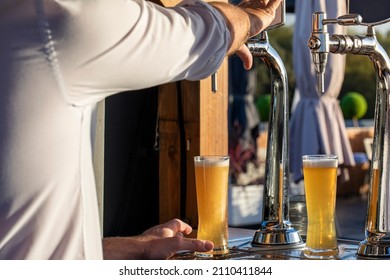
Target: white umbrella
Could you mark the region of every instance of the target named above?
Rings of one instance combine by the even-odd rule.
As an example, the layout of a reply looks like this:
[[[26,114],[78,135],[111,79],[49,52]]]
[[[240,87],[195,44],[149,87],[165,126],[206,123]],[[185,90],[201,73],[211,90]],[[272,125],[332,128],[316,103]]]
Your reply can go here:
[[[337,99],[344,79],[345,63],[345,56],[337,54],[330,54],[328,60],[325,79],[325,93],[319,97],[316,88],[316,76],[310,52],[307,43],[311,33],[312,14],[317,11],[327,12],[327,18],[335,18],[346,13],[346,2],[337,0],[295,0],[295,7],[296,18],[293,42],[293,57],[294,71],[296,78],[296,90],[295,94],[296,106],[291,116],[290,129],[290,169],[293,175],[293,179],[296,183],[303,178],[302,171],[302,154],[334,154],[338,156],[339,165],[351,166],[355,165],[353,154],[346,131],[344,119]],[[333,24],[328,26],[328,33],[333,34],[345,34],[343,26]]]

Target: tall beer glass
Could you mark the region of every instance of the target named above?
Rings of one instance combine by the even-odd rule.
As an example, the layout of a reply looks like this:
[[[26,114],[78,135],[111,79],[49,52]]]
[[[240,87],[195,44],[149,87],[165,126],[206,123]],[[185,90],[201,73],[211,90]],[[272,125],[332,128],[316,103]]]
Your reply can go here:
[[[335,258],[338,253],[337,240],[335,224],[335,213],[338,161],[337,156],[331,155],[306,155],[302,157],[303,161],[303,168],[306,202],[308,221],[306,247],[304,253],[307,258],[327,259]]]
[[[198,214],[198,223],[197,238],[205,240],[211,240],[214,244],[214,250],[207,252],[195,252],[196,256],[207,257],[211,257],[219,255],[223,255],[228,253],[228,205],[227,207],[228,191],[229,161],[229,156],[196,156],[194,159],[196,187]]]

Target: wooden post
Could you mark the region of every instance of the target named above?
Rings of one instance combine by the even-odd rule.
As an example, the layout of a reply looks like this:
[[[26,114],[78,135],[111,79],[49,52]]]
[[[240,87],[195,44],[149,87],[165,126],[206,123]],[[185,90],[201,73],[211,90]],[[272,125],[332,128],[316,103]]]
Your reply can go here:
[[[197,82],[184,81],[159,86],[159,128],[160,160],[159,167],[159,201],[160,223],[165,222],[173,218],[180,218],[189,223],[192,227],[196,228],[198,223],[197,212],[193,157],[197,155],[209,155],[213,154],[226,155],[228,151],[228,75],[227,59],[217,72],[217,92],[213,94],[211,86],[211,77]],[[162,1],[165,6],[171,6],[179,2],[172,0]],[[184,119],[180,119],[180,110]]]

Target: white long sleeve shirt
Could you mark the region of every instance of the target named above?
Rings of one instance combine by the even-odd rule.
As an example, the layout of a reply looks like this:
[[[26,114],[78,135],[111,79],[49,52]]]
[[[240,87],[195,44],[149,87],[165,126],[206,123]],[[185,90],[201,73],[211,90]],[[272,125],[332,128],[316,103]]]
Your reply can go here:
[[[172,81],[187,79],[198,80],[206,77],[216,71],[225,57],[230,36],[222,16],[209,5],[191,0],[178,7],[166,9],[142,0],[20,0],[0,0],[0,228],[0,259],[102,259],[102,247],[91,152],[91,117],[96,102],[120,91],[140,89]]]

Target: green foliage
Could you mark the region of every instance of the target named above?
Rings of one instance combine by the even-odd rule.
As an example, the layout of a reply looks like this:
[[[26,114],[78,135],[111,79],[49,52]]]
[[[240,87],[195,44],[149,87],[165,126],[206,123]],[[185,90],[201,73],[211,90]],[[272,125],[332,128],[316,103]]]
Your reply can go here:
[[[271,101],[271,94],[264,94],[257,98],[256,105],[257,110],[259,114],[261,121],[266,122],[268,122],[269,118],[270,109]]]
[[[365,56],[351,55],[347,55],[346,60],[346,65],[344,81],[341,90],[341,94],[339,95],[339,99],[342,100],[345,94],[352,91],[360,92],[365,98],[367,102],[368,106],[366,116],[366,118],[373,118],[374,114],[375,106],[375,100],[376,80],[374,68],[372,63],[369,58]]]
[[[359,119],[363,117],[366,113],[367,111],[367,102],[364,96],[361,94],[357,92],[349,92],[345,94],[341,100],[340,104],[343,114],[346,119]]]
[[[365,117],[366,118],[370,119],[374,118],[376,93],[376,76],[374,67],[373,63],[368,56],[356,55],[350,55],[350,54],[346,56],[346,65],[344,81],[341,89],[341,93],[339,96],[340,101],[344,97],[344,93],[352,91],[360,92],[365,98],[367,102],[367,111]],[[379,43],[383,47],[387,54],[390,54],[390,32],[384,34],[377,32],[377,38]],[[364,32],[357,32],[353,30],[348,30],[348,34],[357,34],[364,35]]]

